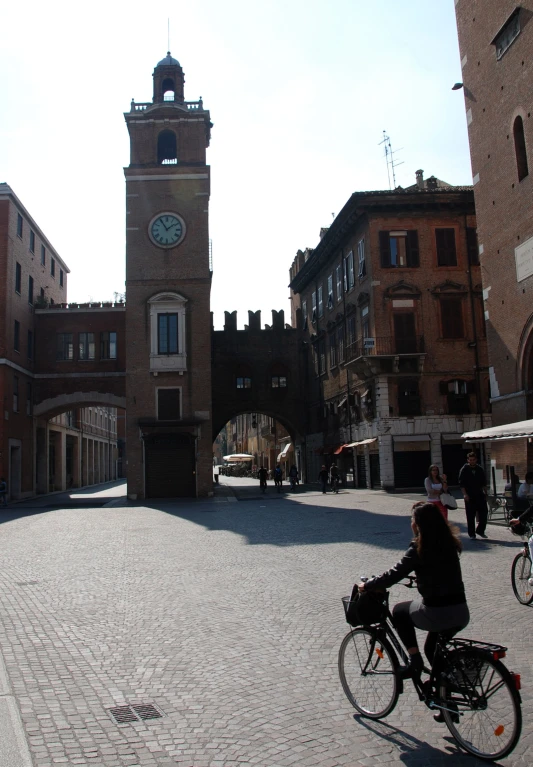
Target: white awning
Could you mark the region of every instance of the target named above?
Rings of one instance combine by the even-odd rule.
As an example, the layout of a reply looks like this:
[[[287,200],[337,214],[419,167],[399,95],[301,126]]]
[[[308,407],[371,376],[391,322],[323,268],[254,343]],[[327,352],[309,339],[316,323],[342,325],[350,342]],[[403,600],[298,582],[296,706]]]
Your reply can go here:
[[[279,454],[277,458],[277,462],[278,462],[285,457],[289,450],[291,446],[291,442],[288,442],[284,447],[282,451]]]
[[[504,440],[533,437],[533,419],[526,420],[492,427],[480,430],[468,432],[462,434],[462,439],[472,443]]]
[[[373,437],[375,438],[369,438],[364,440],[351,443],[344,445],[344,447],[346,447],[350,448],[372,443],[376,441],[378,437]]]

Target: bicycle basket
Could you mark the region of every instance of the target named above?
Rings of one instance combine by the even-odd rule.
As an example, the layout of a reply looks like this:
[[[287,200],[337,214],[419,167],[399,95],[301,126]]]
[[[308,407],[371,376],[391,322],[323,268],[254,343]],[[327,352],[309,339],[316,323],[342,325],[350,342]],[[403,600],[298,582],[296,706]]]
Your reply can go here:
[[[385,618],[387,610],[387,597],[386,592],[379,592],[371,591],[362,593],[358,591],[357,585],[355,584],[351,597],[343,597],[342,600],[344,606],[346,619],[347,623],[352,626],[367,625],[378,623]]]

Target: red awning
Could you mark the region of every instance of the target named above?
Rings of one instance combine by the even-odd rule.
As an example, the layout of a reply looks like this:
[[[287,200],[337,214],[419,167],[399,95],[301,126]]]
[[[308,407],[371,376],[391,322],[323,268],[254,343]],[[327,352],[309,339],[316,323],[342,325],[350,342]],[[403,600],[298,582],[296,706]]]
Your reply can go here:
[[[337,455],[341,453],[344,449],[349,447],[349,445],[348,444],[344,444],[340,446],[335,450],[334,449],[334,454]]]

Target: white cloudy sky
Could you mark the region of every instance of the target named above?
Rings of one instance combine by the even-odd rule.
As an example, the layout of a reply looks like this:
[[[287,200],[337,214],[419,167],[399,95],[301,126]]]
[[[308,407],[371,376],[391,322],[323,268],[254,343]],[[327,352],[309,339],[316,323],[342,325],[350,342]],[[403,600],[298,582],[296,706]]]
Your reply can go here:
[[[210,233],[213,244],[214,270],[212,300],[216,328],[223,324],[223,310],[239,311],[239,327],[247,321],[247,310],[262,310],[262,321],[270,323],[270,309],[284,309],[289,317],[288,271],[297,249],[316,246],[320,227],[327,226],[354,190],[388,188],[387,171],[380,143],[385,129],[398,153],[397,184],[412,184],[417,167],[455,184],[472,183],[462,91],[451,92],[452,83],[461,80],[453,0],[191,0],[176,2],[124,0],[94,0],[90,3],[32,0],[16,4],[0,0],[0,180],[9,183],[70,267],[69,300],[107,299],[124,289],[125,224],[123,167],[129,162],[128,136],[122,113],[129,109],[130,100],[151,100],[153,67],[167,51],[167,21],[170,17],[172,54],[179,59],[186,74],[185,97],[192,102],[202,96],[214,123],[208,161],[212,170]]]

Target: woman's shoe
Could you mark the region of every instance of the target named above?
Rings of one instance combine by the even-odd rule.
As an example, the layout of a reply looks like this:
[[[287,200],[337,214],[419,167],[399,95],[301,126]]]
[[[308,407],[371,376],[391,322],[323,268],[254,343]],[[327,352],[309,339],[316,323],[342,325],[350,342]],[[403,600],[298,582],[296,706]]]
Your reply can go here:
[[[420,678],[423,668],[423,661],[420,652],[410,656],[408,665],[402,665],[398,667],[398,674],[401,679]]]

